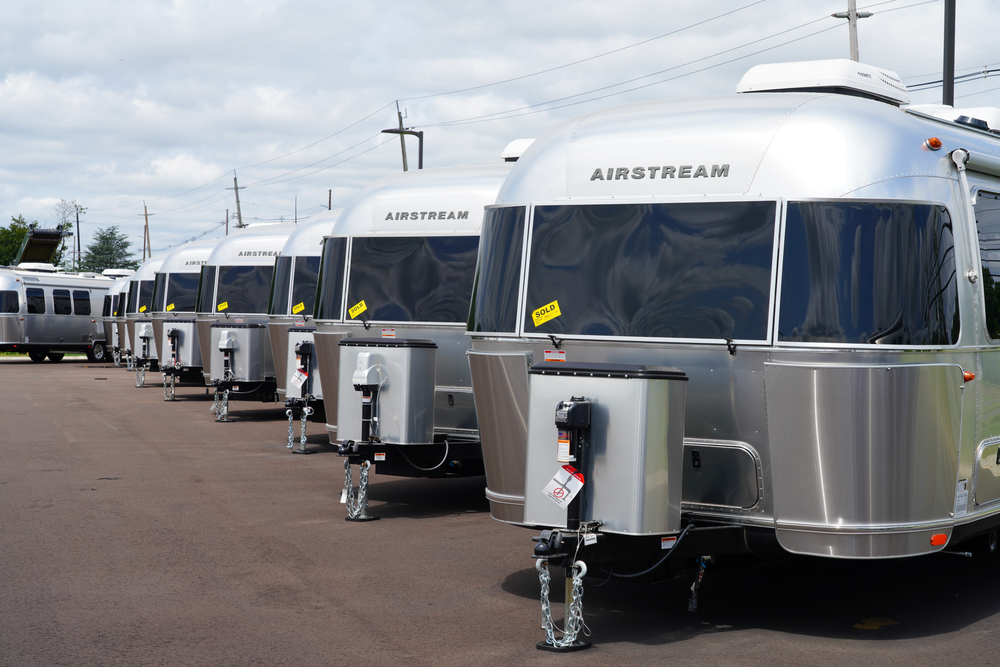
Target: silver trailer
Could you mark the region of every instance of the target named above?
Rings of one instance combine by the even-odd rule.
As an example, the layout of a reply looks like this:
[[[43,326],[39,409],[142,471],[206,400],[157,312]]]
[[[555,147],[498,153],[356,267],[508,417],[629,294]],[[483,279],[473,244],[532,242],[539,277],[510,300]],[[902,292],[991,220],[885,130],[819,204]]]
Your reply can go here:
[[[144,387],[146,370],[158,370],[158,360],[152,323],[152,315],[153,293],[156,274],[165,259],[164,255],[144,261],[130,278],[125,315],[125,328],[129,340],[132,344],[128,363],[129,369],[136,373],[136,387]]]
[[[293,224],[260,224],[250,226],[221,240],[213,250],[201,271],[197,308],[196,324],[205,382],[214,388],[215,402],[213,408],[218,421],[229,421],[229,398],[276,400],[276,379],[267,329],[268,318],[267,311],[275,260],[288,237],[297,227]]]
[[[128,348],[127,339],[120,338],[119,329],[116,320],[120,312],[124,318],[124,313],[130,276],[135,272],[131,270],[106,270],[102,274],[113,278],[118,272],[122,272],[122,276],[115,280],[105,296],[102,312],[102,321],[104,330],[106,353],[110,352],[116,367],[120,367],[123,351]]]
[[[276,260],[268,309],[269,318],[268,329],[279,397],[284,396],[288,422],[288,447],[297,453],[307,454],[313,451],[305,448],[307,419],[315,414],[318,418],[323,415],[324,401],[314,349],[312,318],[317,294],[317,285],[324,237],[332,232],[342,209],[320,212],[300,225],[288,238]],[[297,418],[301,421],[299,448],[293,449],[293,423]]]
[[[164,400],[174,400],[177,381],[193,382],[203,385],[202,364],[195,317],[201,268],[221,239],[209,239],[191,242],[174,248],[164,259],[155,276],[151,313],[152,326],[159,364],[163,377]]]
[[[630,104],[580,116],[551,130],[530,147],[511,173],[484,219],[476,288],[469,320],[470,359],[492,514],[497,520],[543,530],[535,549],[541,571],[546,560],[603,577],[635,574],[691,556],[743,552],[804,554],[836,558],[899,558],[932,553],[984,533],[994,547],[1000,513],[1000,356],[1000,288],[994,276],[1000,261],[1000,111],[910,107],[905,87],[893,73],[847,60],[754,67],[731,96]]]
[[[468,344],[464,332],[484,206],[493,200],[512,164],[500,163],[409,172],[389,176],[364,189],[341,213],[332,235],[325,239],[315,323],[315,350],[327,411],[327,432],[345,459],[345,497],[350,519],[367,518],[365,491],[369,466],[374,462],[379,473],[405,476],[482,475],[482,460],[466,353]],[[354,500],[351,479],[351,464],[362,465],[361,495]]]
[[[33,362],[61,360],[66,352],[85,352],[91,362],[105,361],[106,351],[104,326],[99,320],[105,295],[114,282],[112,278],[91,273],[59,273],[50,263],[20,263],[16,268],[0,268],[0,351],[26,353]]]

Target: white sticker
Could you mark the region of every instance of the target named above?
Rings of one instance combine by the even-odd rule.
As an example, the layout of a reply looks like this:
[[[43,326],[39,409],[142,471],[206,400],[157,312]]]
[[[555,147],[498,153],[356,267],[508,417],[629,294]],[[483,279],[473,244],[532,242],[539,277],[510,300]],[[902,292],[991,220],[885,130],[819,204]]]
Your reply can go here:
[[[309,376],[300,369],[299,369],[292,376],[289,381],[297,388],[301,389],[301,388]]]
[[[341,504],[346,504],[347,500],[348,492],[346,488],[345,487],[342,491],[340,501]]]
[[[232,388],[233,391],[239,391],[239,387],[238,385],[234,385]]]
[[[583,474],[570,465],[565,465],[559,469],[554,477],[543,490],[543,493],[560,507],[567,507],[583,486],[584,482]]]
[[[244,318],[242,317],[236,317],[234,322],[240,324],[244,322]]]
[[[597,533],[585,533],[584,536],[584,545],[591,545],[596,544],[597,540]]]
[[[381,330],[383,338],[396,338],[396,333],[394,328],[384,328]]]
[[[544,350],[544,360],[554,362],[566,362],[566,350]]]
[[[377,462],[383,461],[383,463],[386,459],[386,455],[383,451],[383,453],[374,453],[374,460]]]
[[[968,503],[968,498],[967,479],[959,480],[957,485],[955,511],[955,518],[966,515]]]
[[[297,320],[294,322],[294,326],[303,326],[305,325],[305,321],[303,320]]]
[[[564,431],[559,431],[557,449],[557,461],[561,463],[568,463],[576,461],[575,457],[570,454],[570,440],[567,433]]]
[[[677,541],[677,537],[673,536],[669,537],[665,537],[661,538],[661,550],[668,550],[673,548]]]

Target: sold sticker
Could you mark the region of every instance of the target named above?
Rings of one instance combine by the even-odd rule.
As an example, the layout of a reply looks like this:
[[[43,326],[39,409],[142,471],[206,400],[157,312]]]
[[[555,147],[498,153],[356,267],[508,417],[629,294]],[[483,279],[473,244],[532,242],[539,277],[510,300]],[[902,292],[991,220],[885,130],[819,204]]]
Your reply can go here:
[[[140,313],[145,312],[146,308],[146,306],[144,305],[140,307],[139,310]]]
[[[293,305],[292,312],[293,314],[297,314],[301,312],[305,309],[304,302],[300,302],[300,303],[294,306]]]
[[[227,301],[218,304],[217,309],[218,311],[222,311],[227,309],[228,307],[228,303]]]
[[[563,465],[544,489],[543,493],[560,507],[566,508],[584,485],[584,475],[571,465]]]
[[[354,319],[359,315],[367,310],[367,306],[363,300],[349,309],[350,318]]]
[[[557,300],[554,301],[532,312],[532,316],[534,324],[537,327],[561,315],[559,305]]]
[[[166,311],[169,312],[175,309],[175,304],[171,303],[166,307]]]

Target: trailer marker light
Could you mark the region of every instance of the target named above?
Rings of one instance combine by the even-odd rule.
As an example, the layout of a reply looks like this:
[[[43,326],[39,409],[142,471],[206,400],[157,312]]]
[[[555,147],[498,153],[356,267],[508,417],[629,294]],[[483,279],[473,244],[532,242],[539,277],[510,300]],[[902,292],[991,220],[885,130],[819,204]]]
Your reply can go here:
[[[930,542],[932,546],[944,546],[947,542],[947,534],[936,534],[931,537]]]
[[[976,376],[975,374],[969,371],[963,371],[963,378],[964,382],[969,382],[974,380]]]
[[[934,151],[940,150],[943,145],[943,141],[936,137],[931,137],[925,140],[924,145],[927,148]]]

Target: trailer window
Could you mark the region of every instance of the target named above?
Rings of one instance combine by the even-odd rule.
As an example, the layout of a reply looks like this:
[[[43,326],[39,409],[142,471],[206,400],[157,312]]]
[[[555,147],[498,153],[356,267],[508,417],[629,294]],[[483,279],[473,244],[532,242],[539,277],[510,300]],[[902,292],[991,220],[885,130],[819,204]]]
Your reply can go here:
[[[268,308],[268,314],[285,315],[288,311],[288,297],[291,278],[291,274],[292,256],[279,256],[276,260]]]
[[[130,281],[129,284],[126,314],[132,313],[136,312],[136,305],[138,297],[138,281]]]
[[[168,275],[164,304],[157,312],[194,312],[197,304],[199,280],[199,274],[187,272],[185,273],[172,273]]]
[[[346,248],[347,244],[347,239],[343,237],[325,239],[318,280],[315,314],[317,319],[336,320],[342,317],[341,310],[342,306]]]
[[[27,313],[32,314],[44,314],[46,311],[46,305],[44,291],[39,288],[26,288],[25,292],[27,304]]]
[[[152,304],[153,288],[153,280],[139,281],[139,288],[136,312],[146,315],[150,313]]]
[[[14,290],[2,290],[0,293],[0,312],[5,313],[19,313],[19,303],[18,292]]]
[[[315,303],[317,282],[320,262],[321,258],[314,256],[296,256],[295,260],[294,273],[292,284],[290,307],[292,315],[313,315]]]
[[[215,309],[219,312],[242,313],[266,313],[274,266],[220,266],[218,292]]]
[[[166,291],[165,287],[167,282],[168,274],[160,273],[156,275],[154,282],[153,295],[153,306],[152,310],[156,312],[164,312]]]
[[[55,289],[54,288],[53,293],[54,313],[58,315],[65,315],[72,314],[72,307],[69,290]]]
[[[479,241],[479,236],[451,236],[447,237],[357,237],[353,239],[348,282],[348,308],[364,302],[364,308],[351,319],[397,322],[463,322],[467,321]]]
[[[479,332],[514,332],[516,328],[518,292],[522,261],[522,253],[525,219],[525,207],[510,207],[487,210],[485,214],[482,227],[480,249],[467,330]]]
[[[112,296],[106,294],[103,300],[102,317],[110,317],[112,310]]]
[[[747,202],[536,206],[529,260],[524,329],[528,333],[700,339],[766,340],[767,334],[776,208],[774,201]]]
[[[73,304],[74,312],[78,315],[91,315],[91,305],[89,292],[81,290],[73,290]]]
[[[213,300],[215,288],[217,266],[203,266],[200,274],[198,299],[196,307],[197,312],[202,313],[214,312],[214,305]]]
[[[974,206],[982,268],[983,288],[985,307],[985,323],[989,338],[995,340],[1000,339],[1000,196],[990,193],[979,192]]]
[[[950,217],[945,207],[905,203],[837,201],[833,202],[790,202],[787,210],[778,335],[784,341],[898,345],[951,345],[958,341],[959,325],[954,244]]]

